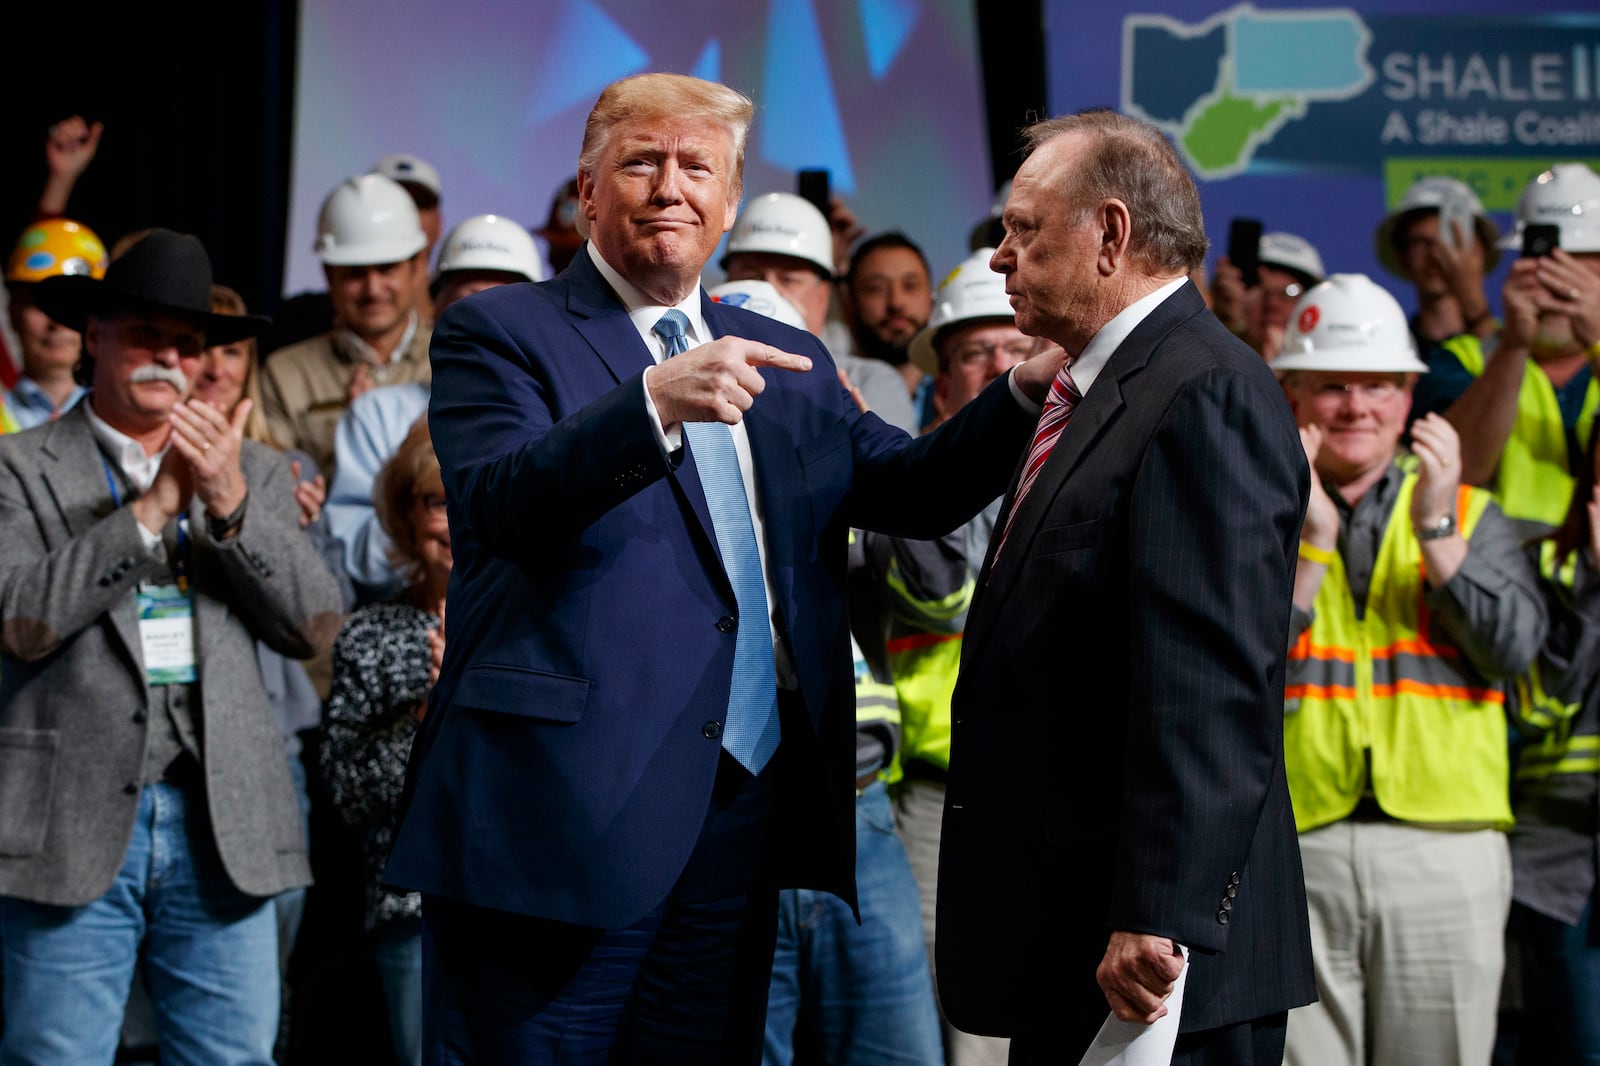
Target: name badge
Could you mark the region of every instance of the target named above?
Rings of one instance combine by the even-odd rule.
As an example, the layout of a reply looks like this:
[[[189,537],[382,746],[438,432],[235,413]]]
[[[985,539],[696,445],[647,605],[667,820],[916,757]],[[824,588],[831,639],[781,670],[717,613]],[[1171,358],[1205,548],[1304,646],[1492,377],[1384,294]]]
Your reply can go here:
[[[148,685],[186,684],[196,681],[192,602],[188,594],[175,584],[142,585],[137,592],[138,617],[143,659]]]

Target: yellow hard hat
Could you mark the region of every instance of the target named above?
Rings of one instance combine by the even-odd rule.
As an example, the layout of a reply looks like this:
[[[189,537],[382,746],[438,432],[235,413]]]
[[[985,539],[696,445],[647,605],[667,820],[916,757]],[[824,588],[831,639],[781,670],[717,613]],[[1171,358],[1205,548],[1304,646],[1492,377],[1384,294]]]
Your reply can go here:
[[[100,238],[89,227],[67,219],[55,218],[41,221],[29,226],[21,235],[6,265],[5,278],[6,282],[38,282],[50,277],[80,275],[102,279],[108,266],[108,255]]]

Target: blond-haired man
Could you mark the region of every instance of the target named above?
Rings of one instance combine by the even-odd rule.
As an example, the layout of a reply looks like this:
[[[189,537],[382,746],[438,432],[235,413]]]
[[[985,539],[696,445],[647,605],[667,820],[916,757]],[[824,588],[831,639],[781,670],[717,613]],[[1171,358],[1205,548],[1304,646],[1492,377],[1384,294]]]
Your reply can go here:
[[[719,84],[654,73],[609,85],[591,113],[579,162],[579,196],[591,243],[556,280],[483,292],[445,312],[434,335],[431,422],[446,484],[456,570],[448,603],[450,635],[441,674],[413,752],[412,799],[386,875],[395,885],[424,891],[425,1042],[438,1062],[458,1053],[488,1061],[646,1061],[754,1063],[759,1060],[779,886],[807,885],[853,899],[854,705],[844,590],[846,531],[852,525],[925,536],[953,529],[1004,487],[1056,363],[1021,366],[938,434],[915,441],[854,406],[814,336],[705,297],[698,276],[737,214],[751,101]]]

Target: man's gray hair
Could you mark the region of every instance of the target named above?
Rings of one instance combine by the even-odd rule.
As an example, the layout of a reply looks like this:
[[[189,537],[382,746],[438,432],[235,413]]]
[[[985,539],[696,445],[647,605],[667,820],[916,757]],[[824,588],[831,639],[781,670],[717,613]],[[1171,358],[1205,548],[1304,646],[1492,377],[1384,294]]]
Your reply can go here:
[[[1022,131],[1029,154],[1047,142],[1070,132],[1084,135],[1088,143],[1079,166],[1062,176],[1058,190],[1075,207],[1080,222],[1104,199],[1115,198],[1126,204],[1131,218],[1130,252],[1153,270],[1187,274],[1203,262],[1208,245],[1197,191],[1192,177],[1168,139],[1154,126],[1106,109],[1095,109],[1033,123]]]

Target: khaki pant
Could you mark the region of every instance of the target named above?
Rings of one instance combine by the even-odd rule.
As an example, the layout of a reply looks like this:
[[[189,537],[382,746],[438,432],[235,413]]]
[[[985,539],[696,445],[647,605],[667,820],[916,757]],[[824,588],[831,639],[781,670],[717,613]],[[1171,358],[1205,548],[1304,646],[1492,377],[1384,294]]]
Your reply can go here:
[[[934,968],[935,923],[939,848],[945,793],[943,783],[906,779],[896,786],[895,818],[920,893],[924,932],[930,969]],[[940,1016],[947,1066],[1007,1066],[1010,1040],[969,1034],[958,1030],[945,1019],[941,1007]]]
[[[1303,833],[1300,840],[1309,906],[1314,963],[1320,1002],[1289,1013],[1286,1062],[1292,1066],[1480,1066],[1491,1061],[1504,956],[1504,931],[1511,898],[1510,858],[1505,834],[1494,830],[1444,831],[1391,822],[1344,821]]]

